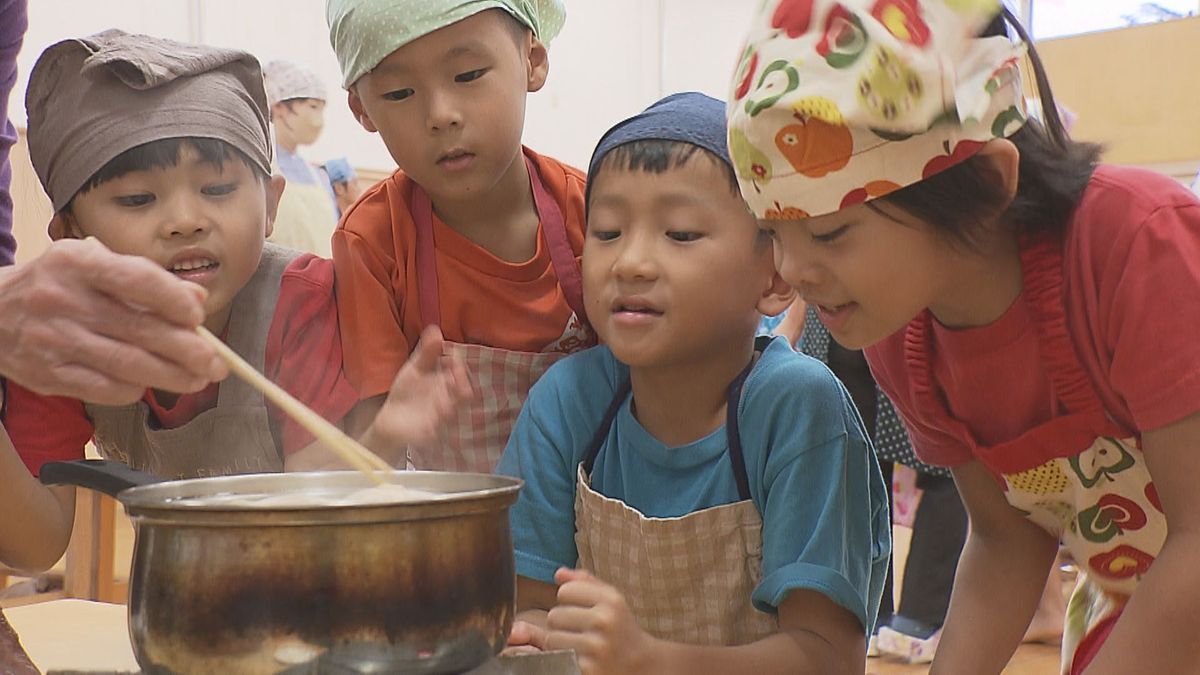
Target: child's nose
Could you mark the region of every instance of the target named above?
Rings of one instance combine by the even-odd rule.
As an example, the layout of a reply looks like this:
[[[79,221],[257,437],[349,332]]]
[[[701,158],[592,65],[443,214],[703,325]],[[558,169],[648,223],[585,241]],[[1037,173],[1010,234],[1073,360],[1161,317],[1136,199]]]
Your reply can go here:
[[[651,279],[657,277],[657,264],[653,248],[644,238],[630,237],[619,252],[613,267],[614,272],[620,279]]]
[[[441,131],[460,126],[462,122],[462,117],[459,107],[451,95],[434,92],[429,95],[428,113],[428,124],[431,131]]]
[[[171,237],[190,236],[206,231],[211,228],[211,223],[202,210],[187,200],[179,200],[174,204],[170,213],[164,222],[164,234]]]

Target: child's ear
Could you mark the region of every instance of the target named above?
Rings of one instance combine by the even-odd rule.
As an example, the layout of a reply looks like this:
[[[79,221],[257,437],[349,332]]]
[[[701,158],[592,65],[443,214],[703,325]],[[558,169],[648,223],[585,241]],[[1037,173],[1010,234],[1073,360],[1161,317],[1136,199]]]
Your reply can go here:
[[[47,230],[49,235],[52,240],[71,239],[82,239],[86,236],[79,227],[77,222],[73,216],[66,210],[61,210],[54,215],[48,225]]]
[[[1004,138],[998,138],[987,142],[976,154],[972,160],[975,164],[975,168],[985,175],[1002,189],[1003,193],[1007,196],[1006,205],[1016,194],[1018,186],[1020,152],[1013,142]]]
[[[764,291],[757,304],[758,311],[767,316],[775,316],[788,309],[798,297],[796,291],[773,268],[769,286]]]
[[[352,85],[347,93],[347,98],[348,104],[355,118],[364,129],[371,133],[375,133],[379,131],[367,114],[357,93],[357,87]]]
[[[544,44],[529,31],[528,36],[530,43],[528,47],[528,61],[527,92],[538,92],[544,85],[547,79],[549,67],[548,50]]]
[[[269,237],[273,231],[273,225],[277,215],[279,203],[285,187],[286,181],[282,175],[278,174],[274,174],[267,181],[265,187],[266,212],[265,237]]]

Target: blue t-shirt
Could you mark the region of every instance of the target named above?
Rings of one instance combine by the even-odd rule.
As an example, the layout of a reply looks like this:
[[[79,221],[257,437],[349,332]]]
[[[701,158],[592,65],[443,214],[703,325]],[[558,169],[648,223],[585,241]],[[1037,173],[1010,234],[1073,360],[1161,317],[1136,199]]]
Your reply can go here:
[[[843,386],[820,362],[794,352],[783,338],[773,339],[747,377],[737,412],[751,496],[763,519],[763,578],[751,595],[756,608],[773,612],[792,589],[817,590],[858,617],[867,632],[874,626],[891,549],[886,487],[859,416]],[[577,470],[619,384],[628,378],[628,369],[603,346],[570,356],[556,364],[533,386],[496,471],[521,478],[527,482],[511,512],[518,575],[552,584],[556,568],[576,565],[574,506]],[[724,427],[690,444],[669,448],[650,435],[632,415],[629,399],[621,406],[593,468],[592,488],[603,495],[620,500],[648,517],[675,517],[739,500]]]

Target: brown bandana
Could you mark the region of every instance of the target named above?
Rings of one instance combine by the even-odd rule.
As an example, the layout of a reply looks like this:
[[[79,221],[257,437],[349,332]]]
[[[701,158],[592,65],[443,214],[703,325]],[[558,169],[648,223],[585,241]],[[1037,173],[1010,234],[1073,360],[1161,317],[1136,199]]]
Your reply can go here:
[[[247,52],[177,42],[113,29],[84,38],[65,40],[45,49],[33,69],[26,95],[29,148],[33,166],[56,211],[67,205],[88,179],[121,153],[146,143],[169,138],[196,137],[222,140],[246,154],[266,175],[271,173],[271,144],[269,138],[267,104],[259,62]]]

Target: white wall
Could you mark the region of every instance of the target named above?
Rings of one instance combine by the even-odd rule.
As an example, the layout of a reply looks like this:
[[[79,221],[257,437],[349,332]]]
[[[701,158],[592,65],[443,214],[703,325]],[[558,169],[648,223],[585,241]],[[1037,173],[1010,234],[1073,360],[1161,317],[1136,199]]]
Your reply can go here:
[[[682,90],[697,90],[724,98],[741,38],[755,4],[749,0],[567,0],[568,19],[564,30],[551,45],[551,75],[545,88],[529,97],[525,143],[538,150],[584,168],[596,141],[605,129],[665,94]],[[341,92],[338,66],[328,42],[323,0],[109,0],[105,2],[83,2],[79,0],[30,0],[30,27],[19,62],[21,75],[8,112],[17,125],[24,125],[24,91],[28,73],[43,48],[57,41],[114,27],[176,39],[243,48],[254,53],[264,62],[281,57],[304,65],[321,75],[330,89],[325,132],[317,144],[305,151],[308,158],[317,161],[345,154],[358,167],[388,170],[394,165],[379,139],[361,129],[350,115]]]

